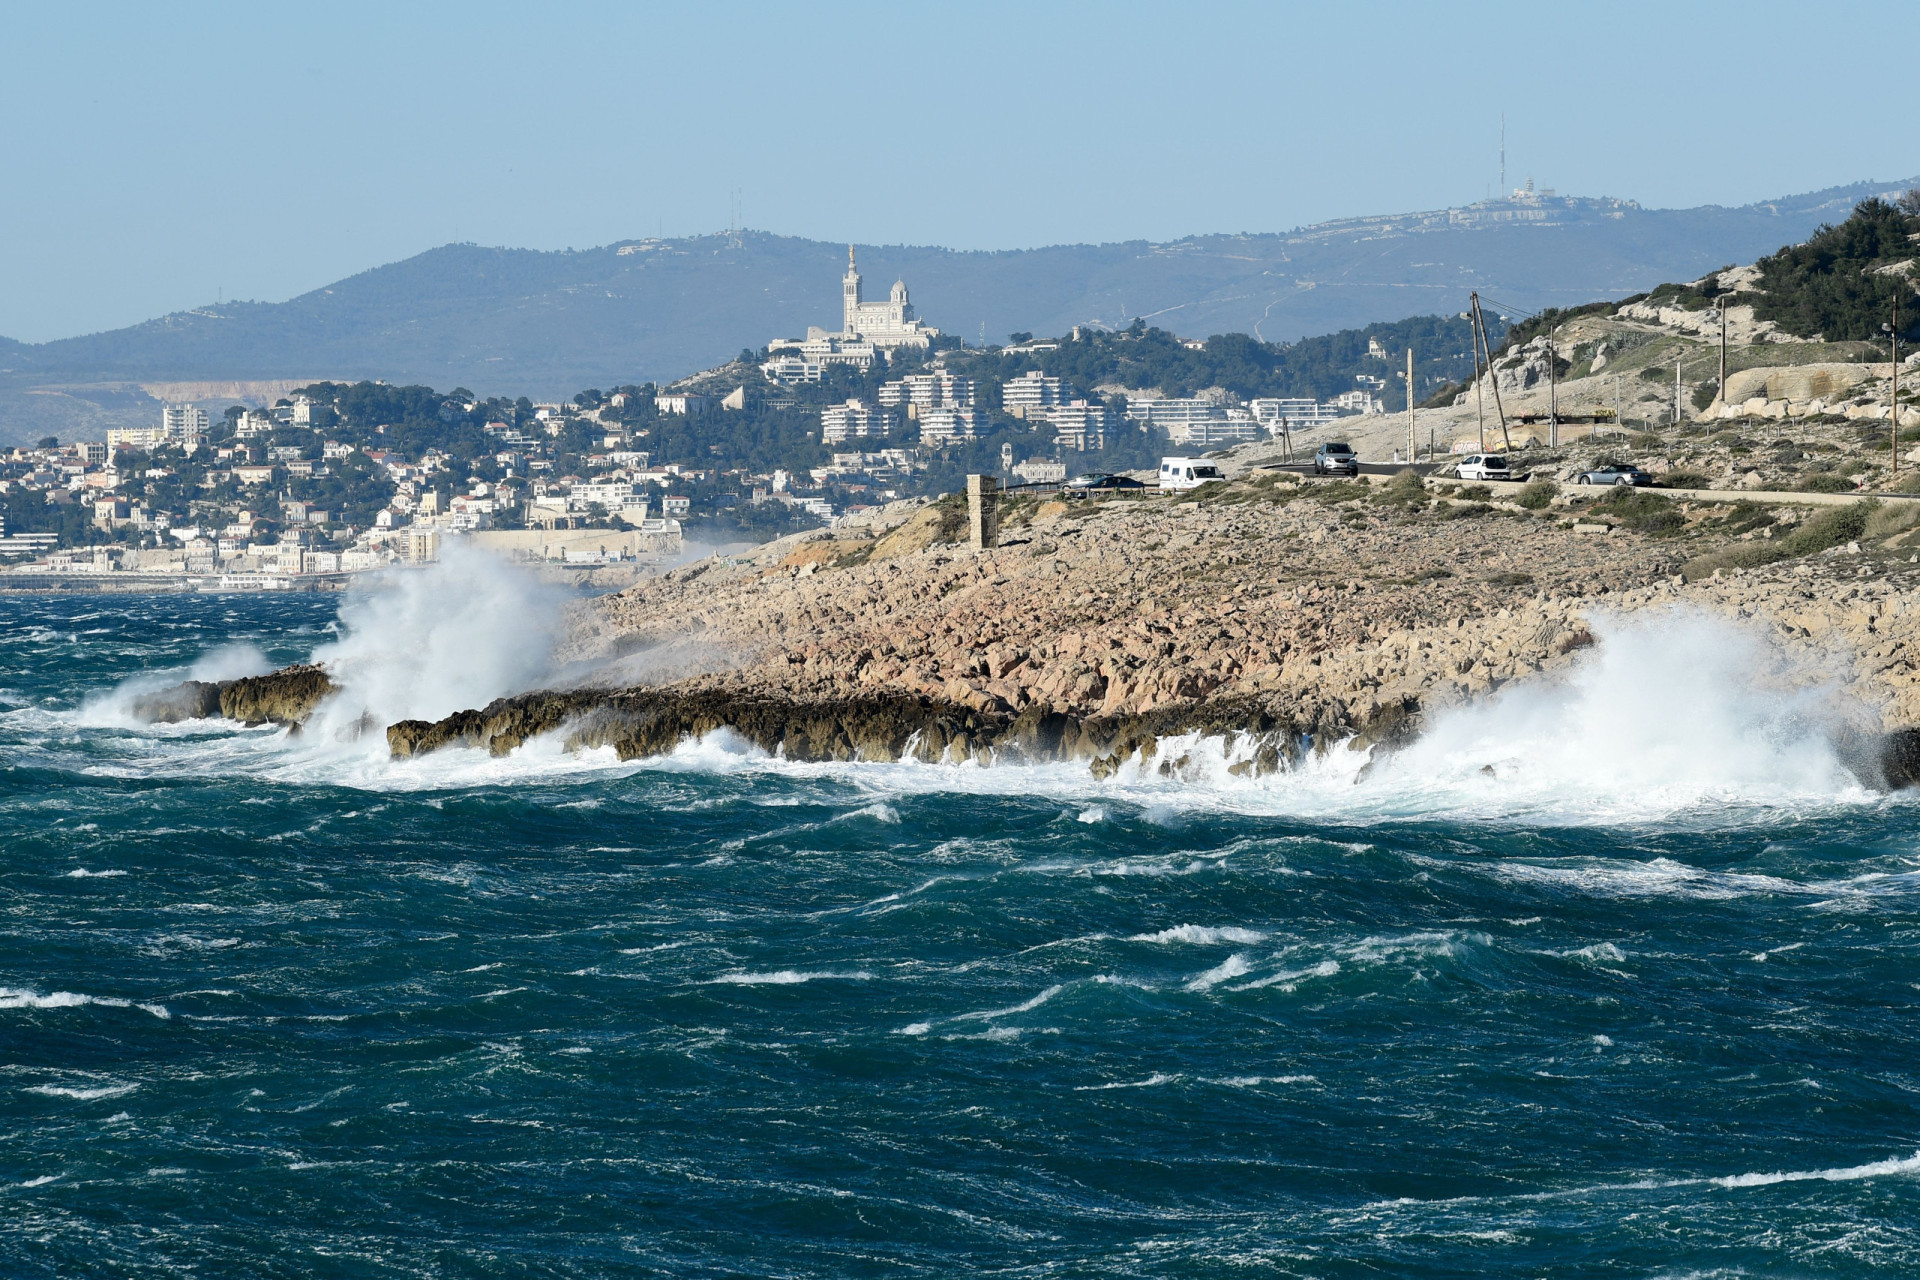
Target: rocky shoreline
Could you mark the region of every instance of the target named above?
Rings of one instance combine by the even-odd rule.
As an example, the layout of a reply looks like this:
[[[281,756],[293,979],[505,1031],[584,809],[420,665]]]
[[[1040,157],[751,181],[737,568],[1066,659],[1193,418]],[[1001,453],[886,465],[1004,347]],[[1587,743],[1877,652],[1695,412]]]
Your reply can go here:
[[[1241,771],[1285,769],[1306,751],[1397,744],[1418,735],[1436,713],[1519,681],[1551,679],[1580,659],[1601,620],[1677,607],[1739,621],[1844,694],[1856,712],[1844,754],[1873,785],[1907,785],[1920,771],[1909,730],[1920,725],[1920,656],[1906,637],[1920,610],[1920,554],[1909,526],[1854,516],[1855,541],[1744,568],[1740,548],[1804,543],[1807,513],[1633,499],[1528,508],[1464,488],[1306,482],[1255,473],[1197,500],[1013,503],[1003,516],[1004,545],[981,551],[959,544],[952,505],[895,509],[865,527],[782,540],[746,556],[700,561],[596,602],[560,657],[592,673],[573,687],[517,694],[436,721],[402,720],[386,729],[396,759],[456,746],[504,754],[547,734],[571,749],[608,747],[630,760],[724,729],[761,750],[795,760],[1080,760],[1101,777],[1134,760],[1177,773],[1162,744],[1183,734],[1233,737]],[[247,722],[298,725],[333,689],[325,672],[307,666],[223,685],[188,685],[146,699],[139,713],[158,720],[217,714]],[[1779,543],[1754,542],[1756,532],[1785,531]]]

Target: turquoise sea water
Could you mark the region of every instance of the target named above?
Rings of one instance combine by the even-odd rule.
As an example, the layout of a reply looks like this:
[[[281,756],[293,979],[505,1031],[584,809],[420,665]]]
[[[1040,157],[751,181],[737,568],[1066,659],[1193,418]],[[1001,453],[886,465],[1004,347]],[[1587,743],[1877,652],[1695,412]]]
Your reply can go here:
[[[1432,748],[1356,782],[1339,753],[1300,775],[1251,781],[1226,773],[1226,747],[1191,743],[1186,776],[1095,782],[1074,768],[791,767],[713,741],[643,766],[536,746],[505,762],[458,752],[400,765],[324,723],[301,738],[213,723],[141,729],[119,710],[137,685],[297,660],[335,639],[335,597],[0,599],[0,1274],[330,1276],[1901,1276],[1920,1268],[1920,807],[1855,787],[1822,751],[1817,712],[1757,689],[1741,672],[1765,653],[1691,625],[1604,635],[1596,685],[1466,714],[1436,729]],[[1595,701],[1646,652],[1688,655],[1699,659],[1649,707]],[[438,643],[430,667],[458,661],[478,633]]]

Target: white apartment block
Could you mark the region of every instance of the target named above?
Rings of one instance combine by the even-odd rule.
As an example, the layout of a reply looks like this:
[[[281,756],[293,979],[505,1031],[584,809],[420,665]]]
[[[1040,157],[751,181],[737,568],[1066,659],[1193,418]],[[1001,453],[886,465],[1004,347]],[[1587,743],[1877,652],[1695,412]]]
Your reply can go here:
[[[1102,404],[1076,398],[1067,404],[1048,407],[1030,412],[1027,418],[1030,426],[1043,421],[1057,430],[1060,448],[1075,451],[1097,450],[1104,447],[1106,434],[1111,424],[1111,412]]]
[[[1199,398],[1182,399],[1129,399],[1125,415],[1130,420],[1164,427],[1171,432],[1177,427],[1226,418],[1226,409],[1210,400]]]
[[[165,405],[162,412],[162,430],[166,436],[175,440],[197,440],[207,434],[210,427],[210,419],[206,411],[190,404]]]
[[[1281,431],[1283,421],[1287,430],[1305,429],[1330,423],[1340,416],[1338,408],[1332,404],[1323,403],[1310,398],[1260,398],[1249,401],[1248,406],[1256,418],[1271,431]]]
[[[1195,449],[1211,449],[1259,440],[1263,429],[1248,411],[1230,408],[1219,418],[1201,419],[1168,427],[1169,437],[1174,444]]]
[[[695,416],[706,411],[710,403],[710,398],[702,394],[686,392],[665,392],[655,396],[655,405],[657,413]]]
[[[1074,398],[1072,388],[1060,378],[1049,377],[1036,370],[1002,384],[1002,408],[1013,417],[1026,418],[1032,410],[1068,403]]]
[[[943,445],[955,439],[974,439],[977,435],[977,412],[974,408],[949,405],[917,409],[917,420],[920,427],[922,443],[931,446]]]
[[[637,489],[632,482],[606,482],[602,483],[577,483],[570,489],[568,506],[573,510],[583,510],[595,506],[617,511],[632,500]]]
[[[892,416],[887,410],[868,405],[856,397],[843,404],[821,410],[823,444],[833,445],[857,438],[883,438],[889,434]]]
[[[1343,393],[1335,397],[1332,403],[1336,408],[1346,412],[1355,412],[1367,415],[1376,415],[1385,413],[1384,400],[1364,390],[1356,390]]]
[[[919,416],[917,411],[940,406],[950,406],[972,409],[976,407],[976,387],[972,379],[945,373],[911,375],[882,384],[878,393],[880,405],[892,407],[908,406],[910,416]]]

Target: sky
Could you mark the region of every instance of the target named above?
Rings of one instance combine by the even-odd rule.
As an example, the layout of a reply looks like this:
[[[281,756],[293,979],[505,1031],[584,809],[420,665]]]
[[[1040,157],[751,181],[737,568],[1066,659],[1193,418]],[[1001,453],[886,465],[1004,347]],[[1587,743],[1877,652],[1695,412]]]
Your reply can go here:
[[[224,299],[278,301],[451,241],[552,250],[744,226],[823,240],[1000,248],[1285,229],[1330,218],[1462,205],[1496,190],[1504,112],[1508,180],[1668,207],[1729,204],[1920,172],[1920,134],[1888,125],[1911,75],[1874,59],[1920,38],[1920,5],[1774,2],[1586,5],[1321,3],[672,5],[539,3],[111,4],[8,5],[0,70],[0,335],[32,342],[113,328]]]

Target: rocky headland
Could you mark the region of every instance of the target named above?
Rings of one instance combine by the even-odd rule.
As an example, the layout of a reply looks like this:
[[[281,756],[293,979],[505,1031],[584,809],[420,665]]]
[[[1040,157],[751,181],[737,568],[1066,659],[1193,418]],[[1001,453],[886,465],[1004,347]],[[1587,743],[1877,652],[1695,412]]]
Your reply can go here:
[[[1907,620],[1920,614],[1920,567],[1912,560],[1920,503],[1891,512],[1860,506],[1820,509],[1677,502],[1649,494],[1522,493],[1505,502],[1474,486],[1315,481],[1260,470],[1194,496],[1093,502],[1016,501],[1007,505],[998,548],[965,546],[964,509],[953,501],[893,510],[864,527],[781,540],[745,556],[699,561],[597,602],[567,655],[601,672],[572,689],[530,692],[434,722],[404,721],[387,730],[396,757],[457,745],[505,752],[542,733],[642,757],[723,727],[764,749],[798,759],[1083,759],[1099,774],[1136,757],[1179,768],[1156,751],[1167,737],[1194,732],[1252,737],[1241,767],[1263,773],[1308,750],[1404,741],[1435,712],[1518,681],[1551,678],[1594,642],[1595,619],[1678,605],[1751,621],[1866,712],[1860,730],[1877,736],[1920,724],[1920,685]]]

